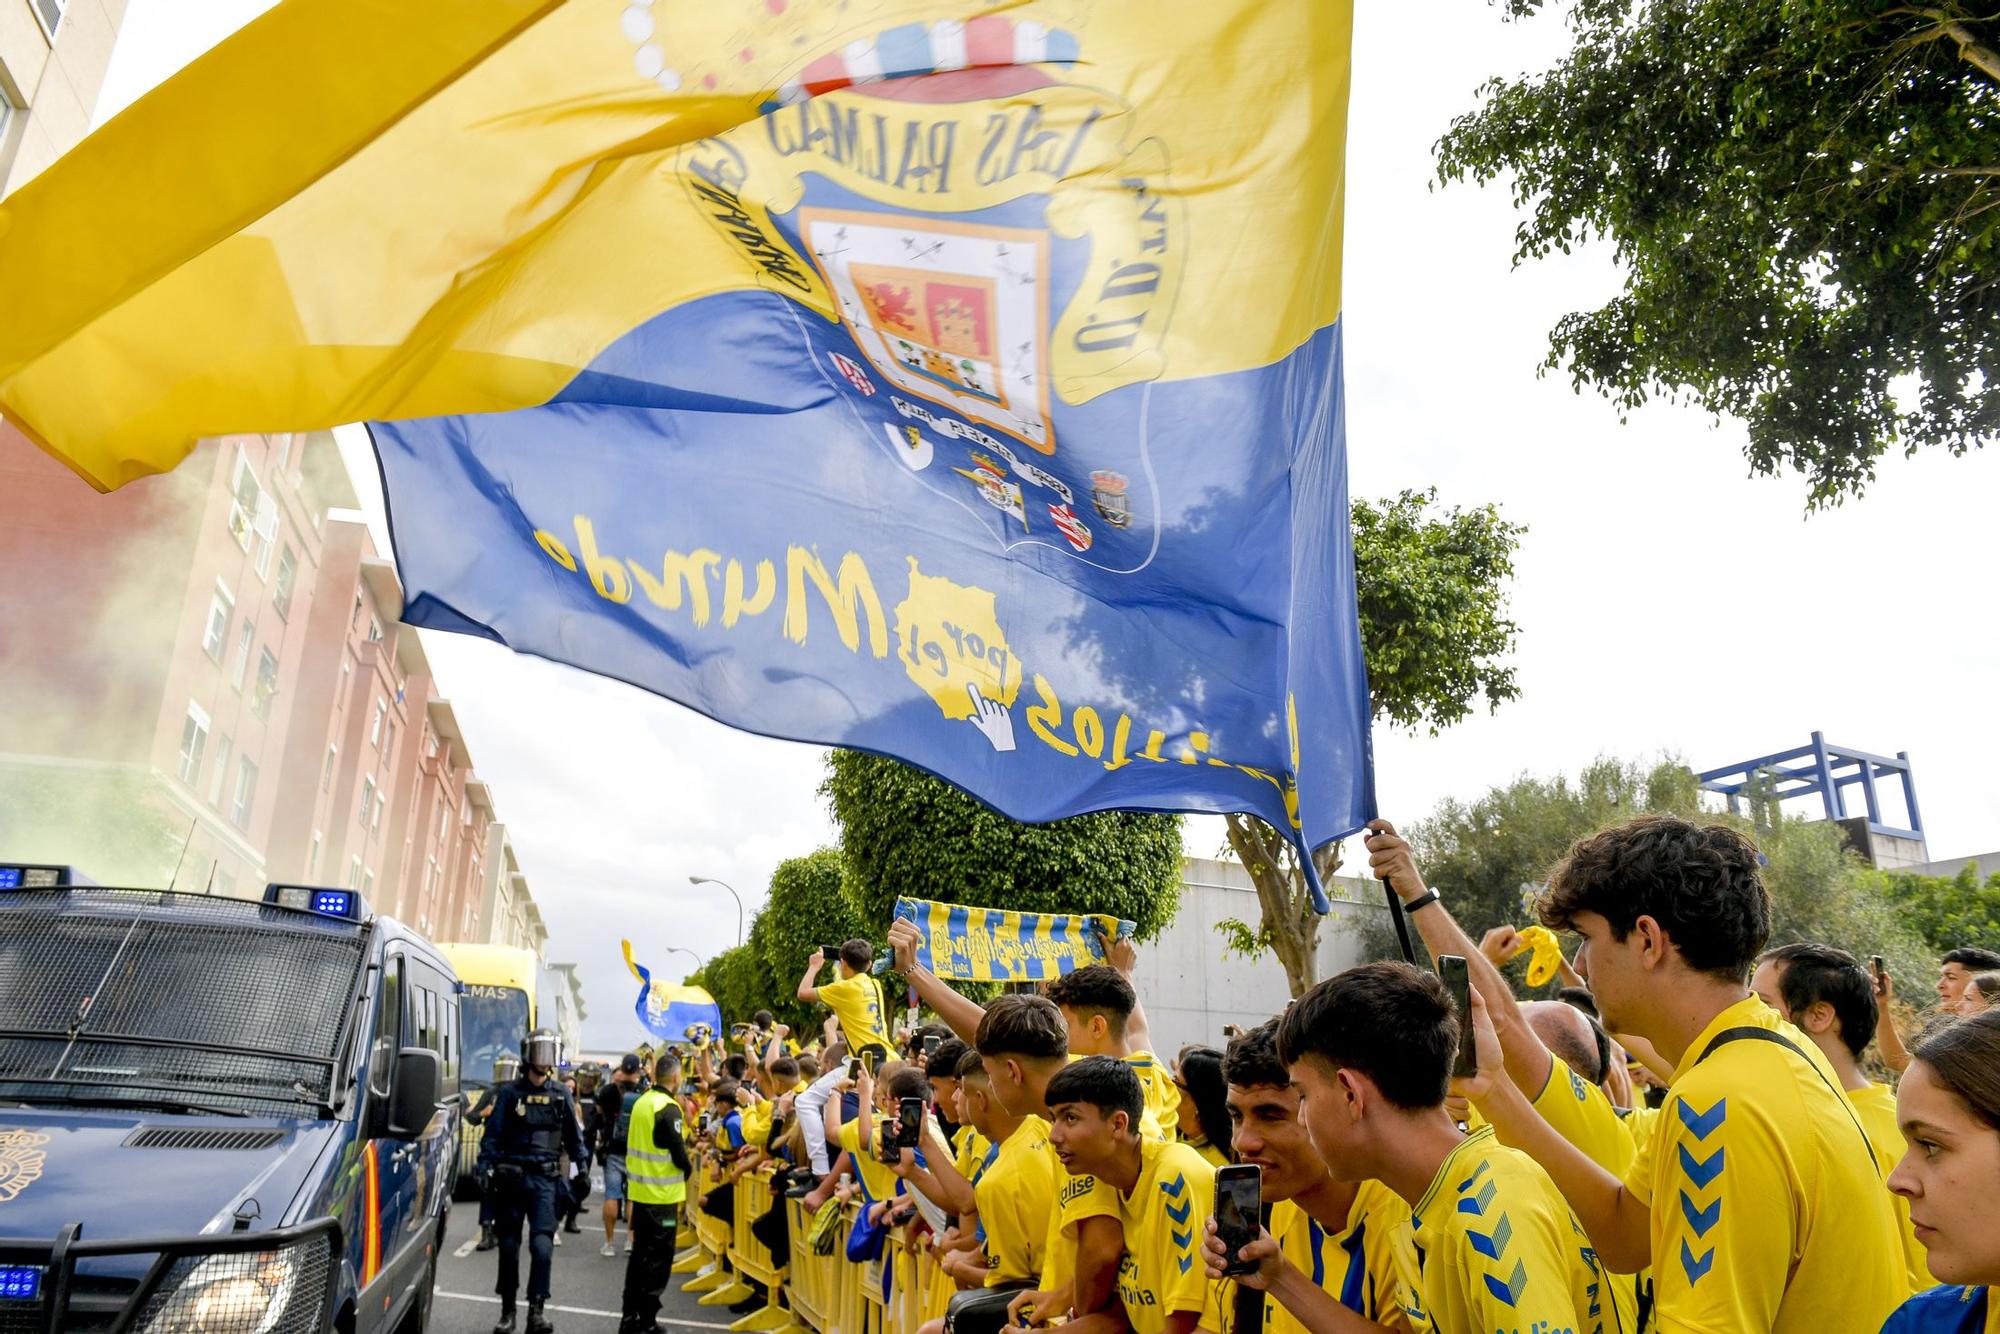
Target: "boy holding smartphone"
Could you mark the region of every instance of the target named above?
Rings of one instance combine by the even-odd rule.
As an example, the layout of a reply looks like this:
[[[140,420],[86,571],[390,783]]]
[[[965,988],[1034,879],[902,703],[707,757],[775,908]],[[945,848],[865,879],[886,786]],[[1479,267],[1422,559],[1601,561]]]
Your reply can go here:
[[[1278,1021],[1274,1020],[1230,1040],[1223,1061],[1236,1161],[1261,1171],[1261,1201],[1270,1208],[1269,1246],[1252,1249],[1258,1261],[1250,1272],[1232,1275],[1241,1286],[1265,1292],[1263,1334],[1359,1334],[1380,1329],[1411,1330],[1398,1263],[1398,1244],[1411,1228],[1411,1207],[1378,1179],[1348,1182],[1335,1179],[1316,1152],[1299,1118],[1300,1094],[1277,1050]],[[1209,1278],[1224,1278],[1228,1260],[1221,1238],[1212,1231],[1207,1244]]]

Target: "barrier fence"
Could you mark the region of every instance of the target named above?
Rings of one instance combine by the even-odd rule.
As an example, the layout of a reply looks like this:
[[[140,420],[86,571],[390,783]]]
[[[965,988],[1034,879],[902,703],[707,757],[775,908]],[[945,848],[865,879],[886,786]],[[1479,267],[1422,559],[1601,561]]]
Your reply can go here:
[[[695,1245],[676,1259],[674,1274],[688,1276],[681,1290],[698,1294],[701,1305],[729,1307],[762,1291],[764,1305],[728,1324],[732,1331],[763,1331],[781,1334],[915,1334],[928,1319],[941,1318],[956,1286],[930,1255],[927,1229],[917,1221],[888,1230],[880,1260],[864,1263],[849,1260],[845,1245],[864,1205],[852,1200],[841,1206],[831,1254],[815,1255],[810,1238],[814,1218],[798,1199],[777,1200],[772,1192],[772,1169],[746,1174],[728,1188],[733,1206],[727,1219],[708,1212],[701,1202],[723,1182],[713,1165],[704,1165],[692,1184],[687,1208]],[[776,1257],[754,1231],[756,1221],[781,1202],[789,1255]]]

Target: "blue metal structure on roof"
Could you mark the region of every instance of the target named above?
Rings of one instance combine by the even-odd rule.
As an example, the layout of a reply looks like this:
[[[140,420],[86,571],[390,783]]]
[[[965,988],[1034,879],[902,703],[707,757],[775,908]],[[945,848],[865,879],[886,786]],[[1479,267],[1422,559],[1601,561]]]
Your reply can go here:
[[[1822,732],[1814,731],[1810,744],[1767,756],[1702,772],[1696,775],[1703,789],[1725,795],[1732,813],[1741,814],[1744,796],[1765,796],[1780,801],[1813,795],[1821,797],[1828,820],[1851,819],[1845,788],[1860,786],[1870,833],[1922,842],[1924,834],[1907,751],[1892,758],[1827,743]],[[1900,779],[1906,825],[1885,824],[1877,779]]]

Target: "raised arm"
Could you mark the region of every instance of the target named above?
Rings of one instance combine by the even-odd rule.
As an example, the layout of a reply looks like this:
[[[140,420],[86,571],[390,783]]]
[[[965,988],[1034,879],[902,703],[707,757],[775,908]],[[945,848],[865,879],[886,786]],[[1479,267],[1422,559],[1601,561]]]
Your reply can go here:
[[[1137,951],[1135,942],[1127,937],[1109,937],[1099,931],[1107,961],[1127,982],[1134,984],[1135,1004],[1126,1024],[1125,1038],[1132,1051],[1152,1051],[1149,1025],[1143,1003],[1133,976],[1136,967]]]
[[[1509,1078],[1521,1089],[1538,1095],[1549,1079],[1555,1058],[1522,1016],[1507,981],[1483,949],[1475,945],[1441,901],[1433,901],[1409,914],[1432,956],[1457,955],[1467,958],[1469,980],[1484,1000],[1503,1053]],[[1365,841],[1370,855],[1371,873],[1387,882],[1404,904],[1428,894],[1409,845],[1387,820],[1375,820]],[[1502,953],[1509,947],[1513,928],[1500,928],[1487,936]]]
[[[819,1002],[816,981],[825,963],[824,952],[816,948],[808,958],[805,970],[796,990],[797,999],[804,1003],[812,1004]]]
[[[1478,1073],[1471,1079],[1454,1081],[1454,1090],[1470,1098],[1507,1143],[1521,1149],[1542,1166],[1569,1203],[1605,1266],[1614,1272],[1633,1273],[1650,1265],[1650,1210],[1615,1177],[1551,1127],[1507,1075],[1482,991],[1474,990],[1472,1000],[1478,1048]]]
[[[985,1011],[979,1004],[961,995],[929,971],[916,964],[915,949],[919,939],[917,927],[899,918],[890,925],[887,938],[894,952],[895,967],[908,979],[911,990],[963,1041],[970,1045],[975,1044],[977,1029]]]
[[[1884,1063],[1899,1074],[1907,1069],[1913,1059],[1896,1026],[1892,1008],[1895,997],[1893,979],[1885,972],[1873,979],[1878,1005],[1878,1015],[1876,1031],[1878,1046]]]

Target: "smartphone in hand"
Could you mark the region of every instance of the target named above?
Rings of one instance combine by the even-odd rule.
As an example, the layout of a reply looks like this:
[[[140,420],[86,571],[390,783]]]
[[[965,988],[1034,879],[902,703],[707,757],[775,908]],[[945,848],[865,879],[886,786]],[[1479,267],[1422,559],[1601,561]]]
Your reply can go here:
[[[905,1097],[900,1100],[899,1105],[895,1142],[897,1149],[915,1149],[920,1146],[922,1123],[926,1108],[922,1098]]]
[[[1237,1258],[1241,1249],[1257,1240],[1261,1226],[1261,1170],[1255,1165],[1229,1164],[1216,1171],[1214,1213],[1218,1234],[1228,1258],[1224,1271],[1227,1275],[1249,1273],[1255,1267]]]
[[[1477,1072],[1476,1041],[1471,1009],[1469,976],[1467,960],[1463,956],[1443,955],[1437,957],[1438,974],[1450,996],[1460,1026],[1460,1039],[1452,1071],[1453,1077],[1470,1077]]]

